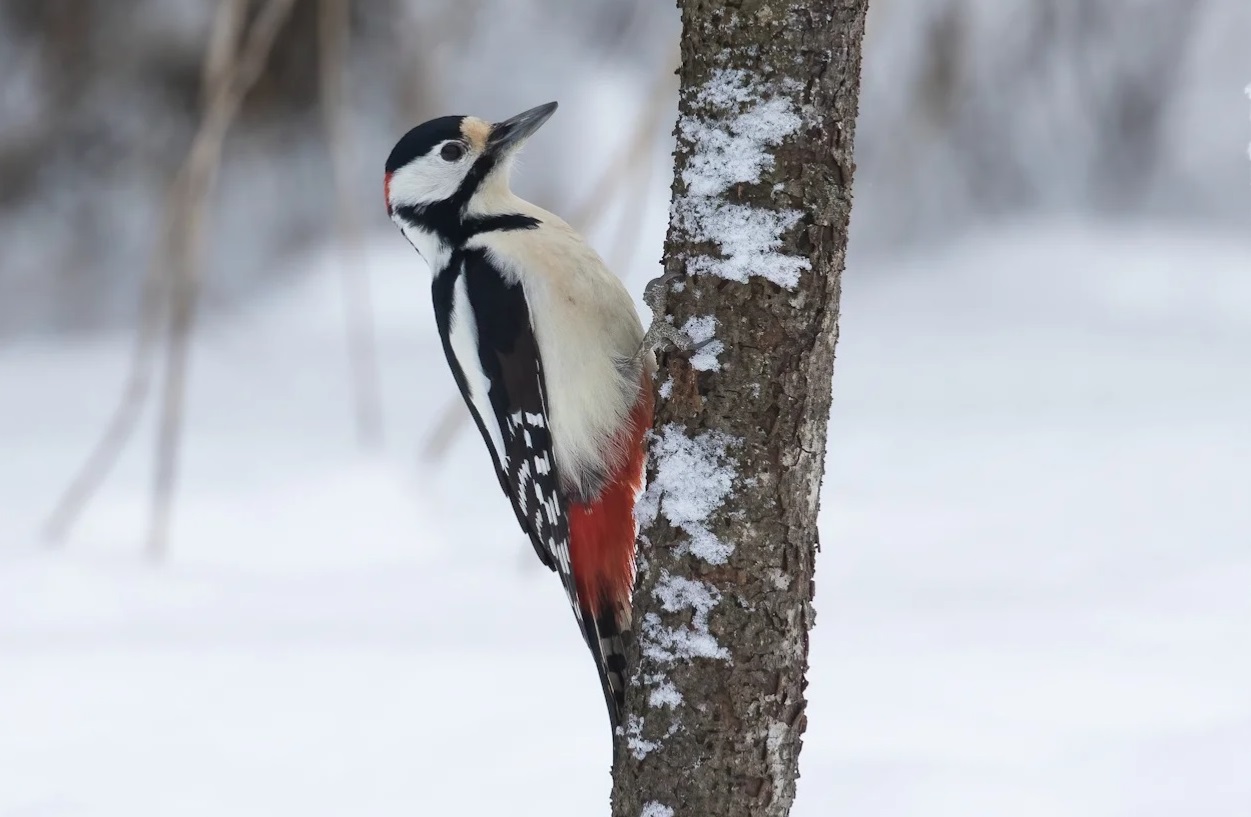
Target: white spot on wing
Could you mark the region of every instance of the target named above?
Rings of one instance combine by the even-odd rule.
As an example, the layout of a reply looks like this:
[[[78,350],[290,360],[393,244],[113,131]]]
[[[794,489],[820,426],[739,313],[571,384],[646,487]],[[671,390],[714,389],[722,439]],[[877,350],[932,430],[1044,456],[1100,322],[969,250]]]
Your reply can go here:
[[[530,461],[524,461],[518,469],[517,492],[517,499],[521,511],[523,515],[528,515],[528,497],[527,484],[532,478]]]
[[[432,275],[436,276],[445,272],[449,262],[451,251],[450,247],[435,233],[408,222],[397,214],[392,218],[400,228],[402,233],[408,240],[428,266]]]

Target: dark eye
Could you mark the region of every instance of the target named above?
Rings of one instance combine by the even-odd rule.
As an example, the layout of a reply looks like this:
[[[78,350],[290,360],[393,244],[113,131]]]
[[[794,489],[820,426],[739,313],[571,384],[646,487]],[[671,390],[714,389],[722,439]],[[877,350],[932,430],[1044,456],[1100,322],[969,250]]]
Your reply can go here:
[[[444,161],[452,162],[459,160],[465,154],[465,148],[461,143],[455,142],[449,142],[443,146],[439,154]]]

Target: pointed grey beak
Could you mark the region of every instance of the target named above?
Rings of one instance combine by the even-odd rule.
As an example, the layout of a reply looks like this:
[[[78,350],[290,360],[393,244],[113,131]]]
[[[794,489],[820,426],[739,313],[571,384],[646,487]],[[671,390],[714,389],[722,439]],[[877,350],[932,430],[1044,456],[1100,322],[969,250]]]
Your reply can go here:
[[[559,106],[555,101],[535,107],[513,117],[493,125],[488,141],[488,150],[497,154],[507,152],[523,143],[546,122]]]

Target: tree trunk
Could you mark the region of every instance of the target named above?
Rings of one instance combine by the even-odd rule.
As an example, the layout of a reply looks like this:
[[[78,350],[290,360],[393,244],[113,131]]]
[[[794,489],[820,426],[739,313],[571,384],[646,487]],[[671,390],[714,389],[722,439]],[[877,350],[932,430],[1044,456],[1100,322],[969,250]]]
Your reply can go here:
[[[852,155],[866,0],[679,0],[683,20],[680,110],[673,205],[665,258],[668,320],[698,341],[714,339],[691,356],[673,352],[660,355],[659,394],[645,495],[640,503],[640,554],[634,602],[636,636],[624,732],[619,739],[613,793],[615,817],[756,817],[788,814],[795,795],[798,756],[806,723],[804,693],[817,537],[816,521],[828,422],[840,286],[851,203]]]

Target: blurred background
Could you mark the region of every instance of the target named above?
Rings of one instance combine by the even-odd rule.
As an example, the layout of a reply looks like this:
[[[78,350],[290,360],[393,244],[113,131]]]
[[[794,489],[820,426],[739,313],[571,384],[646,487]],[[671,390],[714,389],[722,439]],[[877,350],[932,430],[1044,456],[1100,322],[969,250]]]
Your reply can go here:
[[[637,296],[656,272],[667,222],[679,17],[670,4],[615,0],[294,0],[227,128],[198,205],[187,207],[187,159],[230,61],[209,47],[266,20],[260,0],[233,21],[210,0],[0,0],[0,816],[605,813],[611,754],[595,675],[554,580],[533,558],[468,426],[436,339],[424,265],[384,216],[380,173],[391,144],[414,123],[453,112],[498,119],[555,98],[562,108],[529,145],[514,187],[581,228]],[[871,0],[856,145],[858,169],[823,503],[809,715],[796,815],[1245,817],[1251,813],[1251,108],[1251,4],[1230,0]],[[172,522],[157,561],[148,542],[167,338],[150,327],[143,292],[186,294],[187,256],[201,259],[181,419]],[[130,379],[136,432],[82,472]],[[202,253],[180,254],[170,224],[201,230]]]

